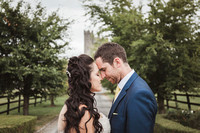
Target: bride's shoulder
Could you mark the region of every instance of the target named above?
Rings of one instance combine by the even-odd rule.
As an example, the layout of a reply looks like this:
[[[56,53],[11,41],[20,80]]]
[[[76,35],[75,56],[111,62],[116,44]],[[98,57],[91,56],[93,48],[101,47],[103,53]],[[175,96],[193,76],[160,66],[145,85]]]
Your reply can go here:
[[[59,115],[58,122],[58,132],[61,133],[64,131],[66,124],[65,120],[66,120],[65,116],[63,115],[65,114],[67,110],[67,106],[65,105],[64,105],[61,110]]]
[[[65,114],[67,110],[67,105],[66,104],[64,105],[63,106],[60,112],[60,116]]]

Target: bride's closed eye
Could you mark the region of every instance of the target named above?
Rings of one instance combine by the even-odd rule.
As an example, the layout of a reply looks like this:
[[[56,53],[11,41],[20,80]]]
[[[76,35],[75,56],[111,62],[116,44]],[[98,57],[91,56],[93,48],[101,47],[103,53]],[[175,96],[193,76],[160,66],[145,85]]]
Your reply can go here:
[[[95,74],[98,76],[100,76],[100,71],[99,71]]]

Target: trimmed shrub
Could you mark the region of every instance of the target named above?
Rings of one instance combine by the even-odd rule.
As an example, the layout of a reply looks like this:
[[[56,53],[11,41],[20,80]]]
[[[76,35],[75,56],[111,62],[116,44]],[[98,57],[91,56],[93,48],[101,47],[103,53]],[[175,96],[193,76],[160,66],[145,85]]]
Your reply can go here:
[[[32,133],[34,132],[34,128],[37,118],[38,117],[32,116],[10,115],[0,115],[0,133]]]
[[[194,128],[200,130],[200,111],[194,111],[196,112],[185,110],[181,110],[177,111],[171,111],[167,113],[166,118],[171,120],[176,121],[180,123],[185,126],[190,126],[188,127]]]
[[[181,125],[180,123],[170,120],[169,120],[165,118],[167,116],[164,114],[157,114],[156,119],[156,121],[154,129],[154,133],[199,133],[200,131],[200,130],[195,129]]]

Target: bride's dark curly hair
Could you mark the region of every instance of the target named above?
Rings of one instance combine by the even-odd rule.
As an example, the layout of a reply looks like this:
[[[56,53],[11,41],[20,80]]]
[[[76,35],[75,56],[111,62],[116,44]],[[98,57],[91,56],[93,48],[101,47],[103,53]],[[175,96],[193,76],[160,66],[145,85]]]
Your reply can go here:
[[[94,118],[93,125],[95,129],[95,133],[100,133],[102,130],[102,126],[100,122],[98,121],[100,117],[100,115],[98,112],[97,108],[94,107],[94,104],[96,104],[94,97],[95,94],[90,91],[91,87],[90,78],[90,74],[93,68],[92,69],[92,64],[94,61],[90,56],[83,54],[77,57],[75,56],[69,59],[67,71],[69,72],[68,75],[68,81],[69,87],[67,92],[69,96],[65,103],[67,107],[67,111],[64,115],[66,119],[66,123],[65,133],[69,133],[71,129],[75,129],[77,133],[80,133],[79,126],[81,118],[84,116],[86,109],[90,114],[90,118],[85,124],[85,128],[87,133],[87,129],[86,125],[92,117]],[[85,105],[85,107],[83,107],[80,111],[80,105]]]

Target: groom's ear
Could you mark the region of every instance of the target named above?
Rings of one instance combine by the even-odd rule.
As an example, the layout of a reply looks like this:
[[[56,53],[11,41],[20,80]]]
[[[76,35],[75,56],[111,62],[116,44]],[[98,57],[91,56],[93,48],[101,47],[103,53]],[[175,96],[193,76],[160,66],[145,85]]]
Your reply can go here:
[[[116,69],[117,68],[121,67],[121,63],[122,63],[120,58],[119,57],[115,57],[113,61],[113,65]]]

